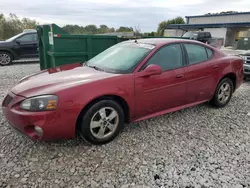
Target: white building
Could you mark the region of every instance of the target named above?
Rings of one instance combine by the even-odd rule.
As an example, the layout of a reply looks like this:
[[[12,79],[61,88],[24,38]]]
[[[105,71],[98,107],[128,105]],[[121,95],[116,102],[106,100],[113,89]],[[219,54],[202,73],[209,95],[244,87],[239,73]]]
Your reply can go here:
[[[240,37],[250,37],[250,12],[240,12],[242,13],[221,14],[217,14],[215,15],[211,14],[207,15],[191,16],[186,16],[186,24],[170,24],[165,31],[165,35],[172,36],[174,32],[175,29],[175,33],[179,36],[185,32],[187,31],[194,30],[208,31],[211,32],[212,37],[220,38],[224,38],[224,45],[227,46],[236,46],[237,42]]]

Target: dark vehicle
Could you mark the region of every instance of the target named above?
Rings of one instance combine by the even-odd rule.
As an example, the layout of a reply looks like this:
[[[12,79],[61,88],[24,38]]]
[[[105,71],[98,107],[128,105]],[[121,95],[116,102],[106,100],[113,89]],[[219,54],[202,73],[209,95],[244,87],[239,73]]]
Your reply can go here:
[[[250,78],[250,51],[246,51],[245,53],[240,54],[240,55],[243,59],[244,65],[243,63],[244,73],[244,78],[247,79],[245,78]]]
[[[190,32],[186,32],[182,37],[186,38],[190,38],[190,39],[199,41],[205,43],[210,43],[208,42],[212,39],[211,34],[210,32],[198,31],[188,31]]]
[[[0,65],[2,66],[11,64],[13,60],[17,60],[21,58],[27,58],[38,57],[38,49],[37,51],[38,45],[37,34],[36,30],[35,30],[27,29],[29,30],[24,30],[23,32],[8,39],[4,41],[0,41]]]

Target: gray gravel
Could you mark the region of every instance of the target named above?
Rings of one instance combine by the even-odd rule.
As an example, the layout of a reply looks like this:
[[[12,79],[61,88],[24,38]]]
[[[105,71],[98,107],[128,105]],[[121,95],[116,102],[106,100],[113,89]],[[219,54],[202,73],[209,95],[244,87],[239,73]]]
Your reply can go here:
[[[206,188],[211,187],[234,188],[250,187],[250,83],[245,83],[234,95],[230,104],[222,109],[214,109],[205,104],[138,123],[128,125],[120,136],[108,145],[102,146],[91,146],[79,139],[55,142],[34,142],[12,131],[0,112],[0,187],[83,187],[126,188],[137,187],[146,188],[163,187]],[[21,64],[7,67],[0,67],[0,95],[2,100],[4,94],[23,76],[35,72],[39,69],[38,64]]]

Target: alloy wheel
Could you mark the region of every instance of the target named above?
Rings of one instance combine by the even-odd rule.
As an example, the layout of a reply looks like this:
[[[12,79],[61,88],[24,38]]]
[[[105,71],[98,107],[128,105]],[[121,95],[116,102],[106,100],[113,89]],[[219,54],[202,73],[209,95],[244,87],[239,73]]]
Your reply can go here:
[[[8,54],[2,53],[0,55],[0,64],[4,65],[8,65],[11,61],[11,58]]]
[[[218,95],[218,99],[222,104],[223,102],[223,104],[227,102],[230,97],[231,89],[230,84],[226,82],[227,83],[223,83],[219,89]]]
[[[119,116],[117,112],[114,108],[108,107],[103,107],[96,112],[91,119],[90,124],[90,130],[93,136],[98,139],[104,139],[113,135],[117,128],[119,123]]]

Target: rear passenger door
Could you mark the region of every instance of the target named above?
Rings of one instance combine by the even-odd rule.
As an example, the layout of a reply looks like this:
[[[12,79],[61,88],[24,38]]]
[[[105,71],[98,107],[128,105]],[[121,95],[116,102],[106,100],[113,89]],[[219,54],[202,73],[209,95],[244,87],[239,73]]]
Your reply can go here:
[[[213,95],[214,86],[215,86],[217,82],[216,77],[218,69],[218,67],[217,62],[213,60],[213,51],[210,49],[202,45],[191,43],[185,43],[183,45],[186,52],[186,57],[188,65],[187,68],[186,77],[188,82],[187,87],[187,102],[190,103],[200,102],[202,101],[209,100]]]

